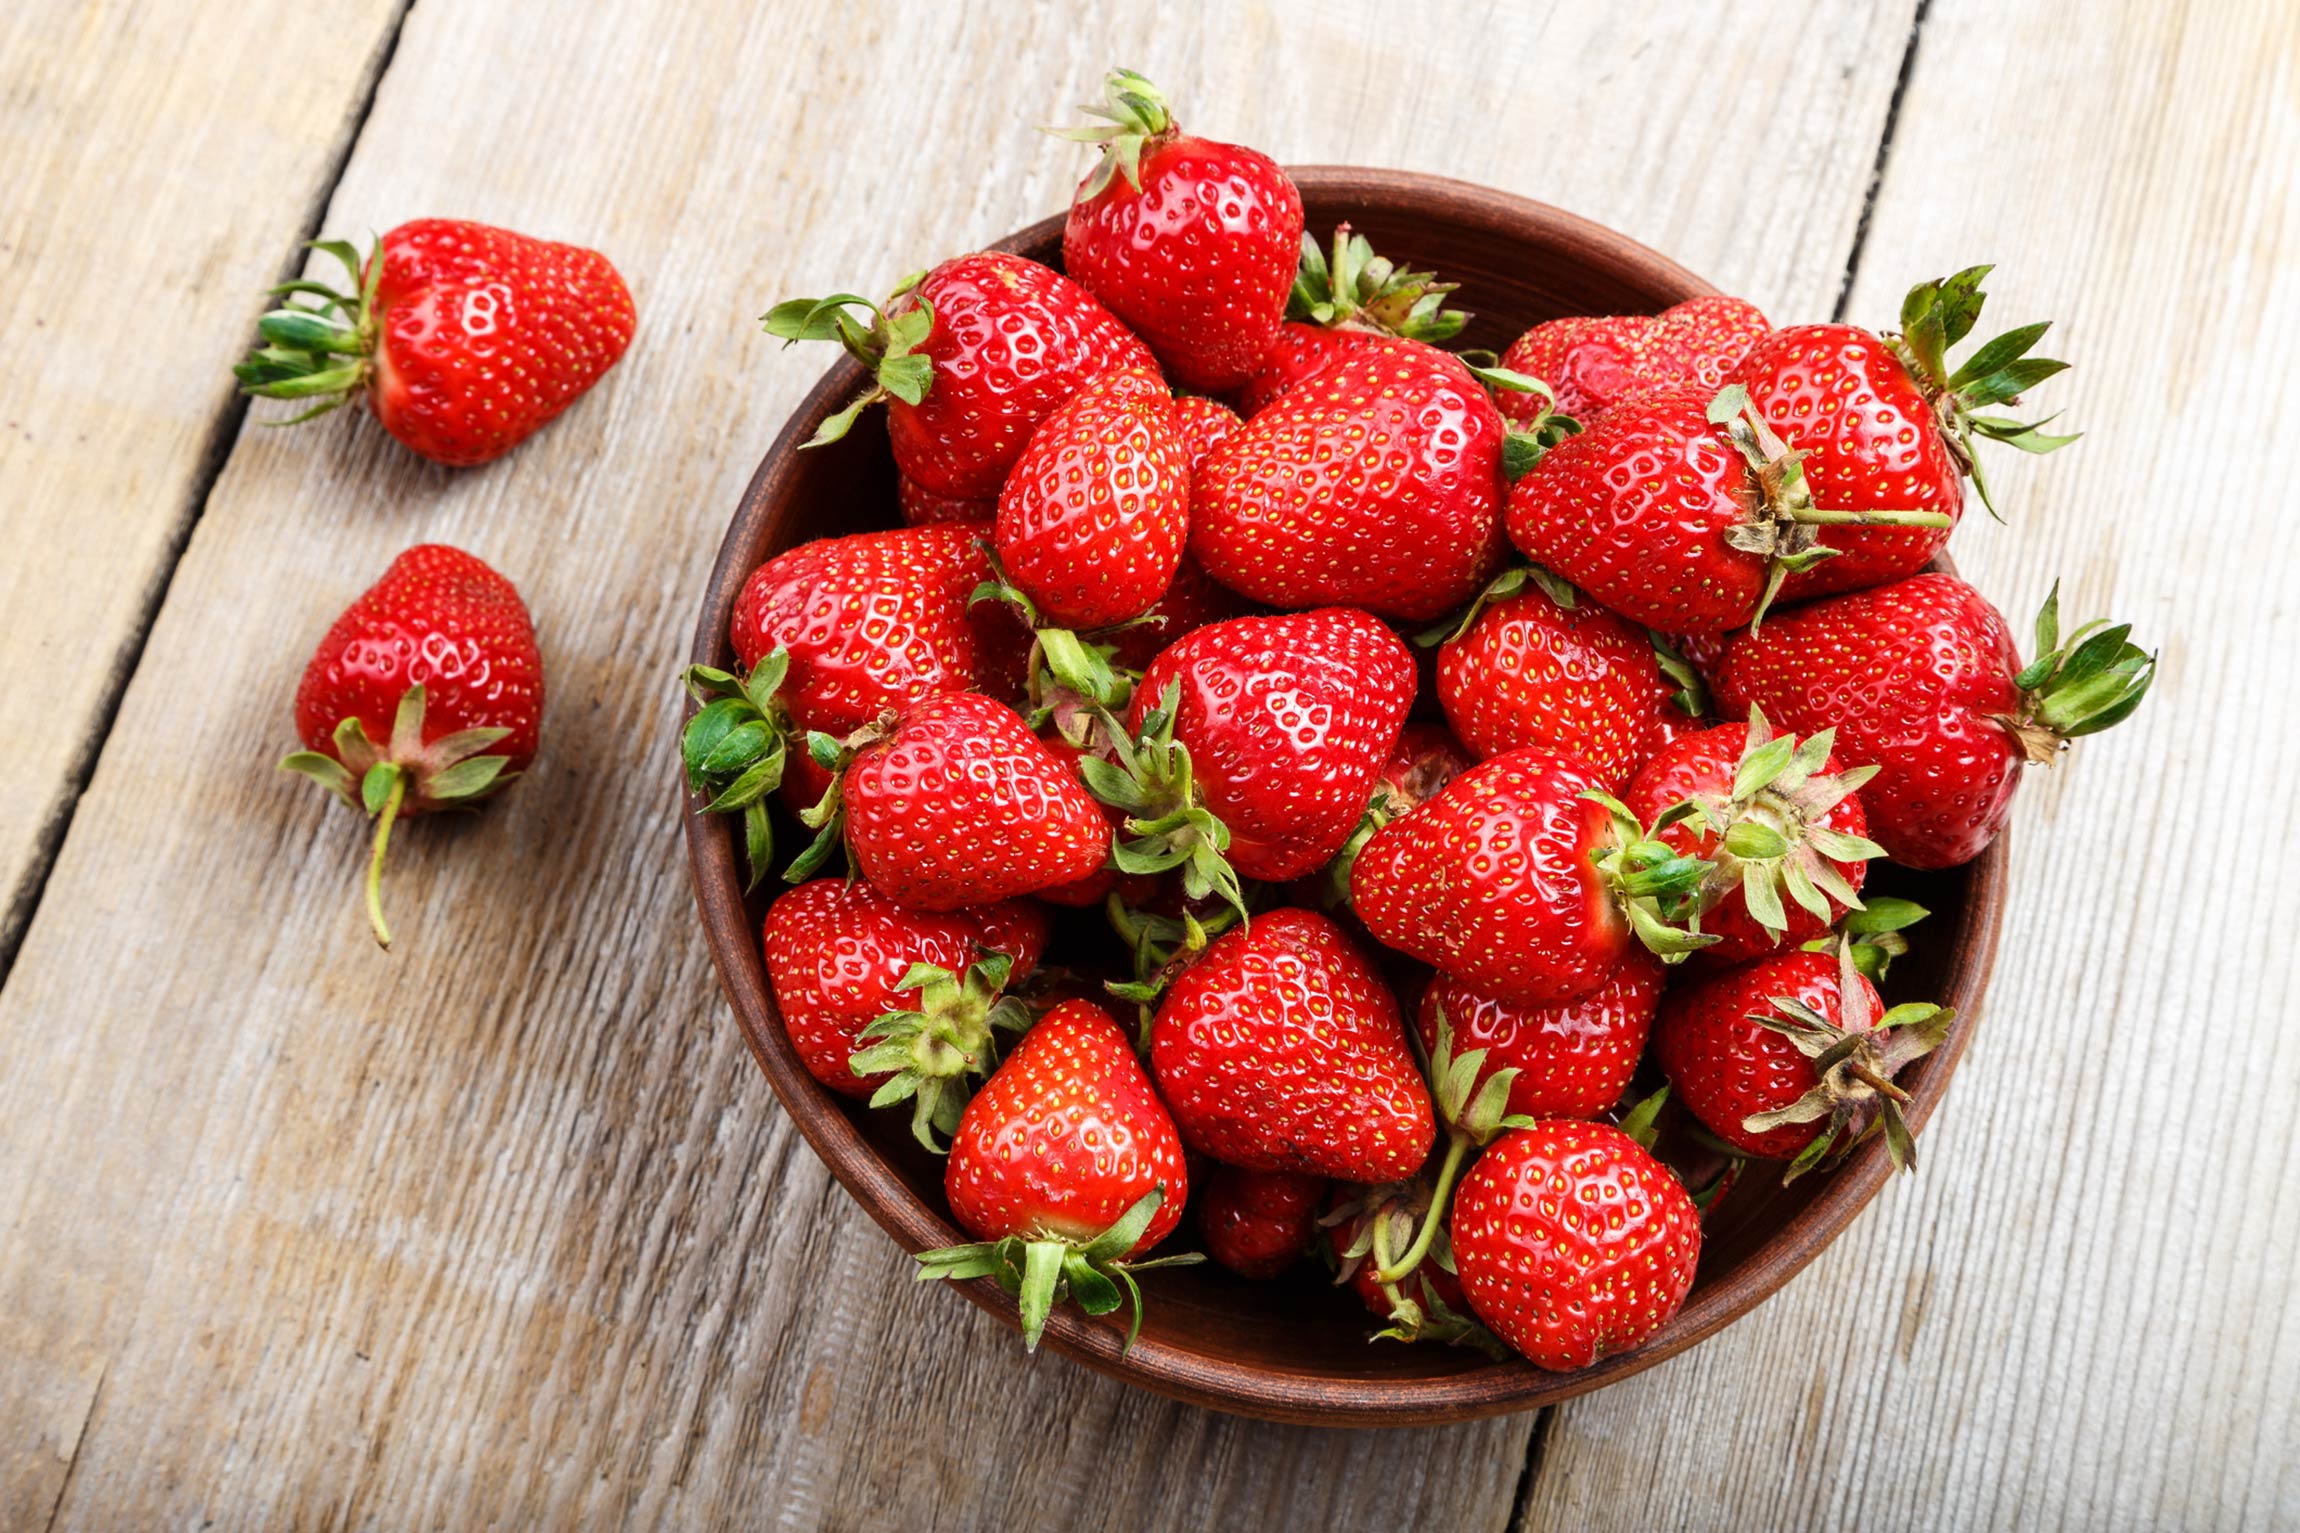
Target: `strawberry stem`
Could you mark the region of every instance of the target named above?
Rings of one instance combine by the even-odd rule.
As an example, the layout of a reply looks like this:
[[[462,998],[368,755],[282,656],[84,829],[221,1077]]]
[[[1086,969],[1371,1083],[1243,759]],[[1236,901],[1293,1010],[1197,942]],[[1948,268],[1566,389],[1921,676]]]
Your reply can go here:
[[[405,796],[408,778],[407,772],[396,766],[388,766],[390,782],[382,804],[374,834],[365,884],[365,902],[371,926],[380,946],[389,951],[392,939],[382,911],[380,895],[381,878],[391,832]]]
[[[1469,1133],[1456,1129],[1452,1133],[1432,1191],[1430,1203],[1422,1222],[1407,1249],[1394,1263],[1378,1268],[1374,1274],[1376,1282],[1385,1286],[1394,1286],[1412,1274],[1429,1251],[1449,1209],[1451,1196],[1466,1163],[1472,1141]]]

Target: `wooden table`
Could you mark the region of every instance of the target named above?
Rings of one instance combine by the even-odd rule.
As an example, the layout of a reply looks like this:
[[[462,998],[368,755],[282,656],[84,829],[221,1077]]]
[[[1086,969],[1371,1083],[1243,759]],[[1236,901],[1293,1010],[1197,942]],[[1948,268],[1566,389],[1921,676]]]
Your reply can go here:
[[[1731,7],[1429,7],[1405,24],[1370,6],[901,6],[889,0],[638,0],[546,7],[503,0],[31,0],[0,29],[0,1373],[0,1527],[774,1524],[778,1526],[2259,1527],[2300,1523],[2300,965],[2299,791],[2291,373],[2300,331],[2300,11],[2281,0],[2178,7],[2151,0],[1784,0]],[[1353,1434],[1264,1426],[1174,1406],[1041,1356],[952,1296],[925,1289],[793,1134],[735,1035],[691,915],[676,827],[674,672],[723,523],[760,450],[825,359],[780,353],[753,322],[774,297],[889,281],[1063,205],[1082,155],[1040,134],[1115,61],[1144,68],[1200,127],[1292,159],[1437,170],[1549,200],[1622,228],[1783,317],[1890,321],[1909,281],[1993,258],[1992,315],[2053,318],[2077,371],[2048,392],[2088,438],[2057,460],[1999,466],[2007,525],[1971,518],[1956,555],[2009,610],[2031,610],[2057,573],[2072,612],[2118,611],[2164,648],[2158,695],[2133,724],[2028,785],[2018,818],[2013,908],[1985,1026],[1927,1140],[1927,1164],[1761,1311],[1684,1357],[1557,1411],[1447,1429]],[[302,237],[365,233],[424,213],[469,214],[608,250],[636,289],[640,339],[602,389],[509,460],[469,473],[424,467],[353,412],[278,434],[232,398],[227,369]],[[335,610],[406,544],[463,543],[516,577],[538,617],[552,684],[545,759],[488,813],[400,837],[392,883],[400,952],[375,951],[354,900],[362,826],[273,768],[301,661]]]

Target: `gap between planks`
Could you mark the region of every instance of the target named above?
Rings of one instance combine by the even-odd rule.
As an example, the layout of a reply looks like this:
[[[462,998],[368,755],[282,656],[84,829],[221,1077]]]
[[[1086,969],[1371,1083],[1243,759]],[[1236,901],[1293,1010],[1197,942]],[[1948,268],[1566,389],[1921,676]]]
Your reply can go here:
[[[21,947],[32,926],[76,814],[114,729],[128,685],[141,666],[149,636],[193,535],[240,436],[250,400],[234,386],[218,402],[174,532],[143,593],[137,617],[114,660],[100,705],[39,837],[31,859],[0,911],[0,991],[4,991]],[[392,61],[414,0],[399,0],[360,81],[357,98],[342,122],[333,160],[312,193],[299,236],[275,269],[274,284],[292,280],[304,265],[309,242],[320,237],[320,225],[371,116],[382,81]]]

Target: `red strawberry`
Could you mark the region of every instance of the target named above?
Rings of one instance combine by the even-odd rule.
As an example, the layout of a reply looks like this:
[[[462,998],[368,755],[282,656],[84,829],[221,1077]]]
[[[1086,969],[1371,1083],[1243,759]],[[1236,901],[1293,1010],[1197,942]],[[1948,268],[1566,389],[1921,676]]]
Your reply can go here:
[[[402,224],[386,234],[364,264],[348,241],[317,245],[347,268],[353,291],[344,294],[315,281],[292,282],[276,292],[314,298],[308,307],[289,300],[258,323],[265,344],[234,370],[245,392],[266,397],[325,400],[298,420],[330,411],[360,393],[384,429],[417,454],[454,467],[481,464],[501,456],[558,415],[621,358],[635,331],[635,311],[628,290],[612,264],[597,252],[463,220],[429,219]]]
[[[785,876],[793,879],[818,867],[842,832],[856,870],[898,903],[931,912],[980,906],[1077,881],[1097,871],[1107,854],[1109,835],[1101,807],[1081,785],[1074,767],[1037,738],[1011,709],[978,693],[932,694],[907,705],[883,735],[871,730],[849,740],[833,792],[805,818],[820,831],[817,842]],[[810,751],[840,751],[825,735],[809,738]]]
[[[1471,1309],[1482,1322],[1537,1366],[1555,1371],[1572,1371],[1643,1344],[1674,1316],[1693,1283],[1702,1243],[1698,1211],[1677,1178],[1628,1135],[1609,1125],[1552,1119],[1502,1136],[1470,1169],[1455,1201],[1451,1230],[1457,1272]]]
[[[1687,910],[1707,866],[1666,847],[1608,798],[1596,773],[1572,758],[1528,748],[1497,756],[1458,776],[1433,798],[1378,831],[1358,855],[1350,878],[1353,909],[1377,939],[1503,999],[1532,1005],[1568,1001],[1593,992],[1611,976],[1639,940],[1670,958],[1706,942],[1668,924]]]
[[[842,438],[863,407],[885,400],[893,455],[902,474],[935,495],[957,499],[993,499],[1039,423],[1085,384],[1118,367],[1155,367],[1148,349],[1078,284],[1043,264],[998,251],[955,257],[899,288],[883,308],[851,294],[780,302],[764,317],[766,331],[787,341],[836,339],[866,368],[874,382],[846,409],[826,422],[808,446]],[[868,329],[846,312],[858,304],[873,316]]]
[[[1815,530],[1824,523],[1851,526],[1949,525],[1939,511],[1844,511],[1816,508],[1793,455],[1749,411],[1745,394],[1684,386],[1643,394],[1617,406],[1591,427],[1555,443],[1511,488],[1506,515],[1509,537],[1533,560],[1635,622],[1669,632],[1712,633],[1758,621],[1788,573],[1830,557]]]
[[[881,1105],[913,1099],[913,1133],[930,1149],[956,1129],[968,1076],[986,1074],[995,1060],[994,1027],[1020,1032],[1030,1020],[1018,1001],[999,998],[1002,987],[1031,973],[1044,949],[1049,929],[1045,913],[1023,900],[942,915],[905,910],[868,882],[815,879],[780,895],[768,912],[763,934],[765,960],[780,1018],[808,1072],[831,1089]]]
[[[1025,1344],[1034,1351],[1052,1305],[1067,1294],[1091,1315],[1117,1309],[1122,1286],[1134,1299],[1130,1344],[1140,1324],[1140,1297],[1131,1273],[1198,1257],[1135,1261],[1175,1229],[1189,1194],[1182,1142],[1124,1033],[1106,1013],[1084,1001],[1067,1001],[1046,1013],[964,1109],[946,1166],[945,1187],[952,1215],[983,1243],[919,1253],[922,1278],[993,1278],[1019,1302]]]
[[[1389,1322],[1377,1338],[1474,1346],[1499,1359],[1508,1355],[1495,1338],[1471,1318],[1454,1266],[1450,1239],[1440,1219],[1427,1254],[1399,1281],[1384,1285],[1377,1275],[1385,1260],[1392,1260],[1414,1239],[1416,1230],[1427,1225],[1436,1171],[1427,1166],[1411,1179],[1367,1187],[1336,1187],[1331,1208],[1323,1218],[1337,1283],[1347,1283],[1371,1312]]]
[[[1805,942],[1830,929],[1849,909],[1857,909],[1868,858],[1884,854],[1867,836],[1859,788],[1877,773],[1873,766],[1847,771],[1833,754],[1834,732],[1825,729],[1800,742],[1794,736],[1774,735],[1761,709],[1751,709],[1749,724],[1724,724],[1675,740],[1643,767],[1622,796],[1633,815],[1657,816],[1672,805],[1690,798],[1703,812],[1663,828],[1657,838],[1689,855],[1710,860],[1713,867],[1703,891],[1702,929],[1719,939],[1702,954],[1705,963],[1736,963]]]
[[[1415,341],[1372,341],[1337,359],[1244,424],[1206,458],[1193,485],[1190,548],[1215,579],[1260,602],[1294,608],[1333,604],[1361,606],[1387,616],[1422,622],[1462,606],[1498,569],[1502,552],[1498,523],[1503,422],[1486,390],[1459,359]]]
[[[1952,373],[1945,354],[1971,332],[1985,301],[1979,285],[1991,268],[1982,265],[1912,289],[1902,309],[1903,334],[1886,338],[1846,325],[1809,325],[1778,331],[1753,348],[1732,373],[1758,413],[1793,451],[1801,452],[1806,485],[1817,504],[1848,511],[1913,510],[1945,513],[1953,524],[1965,504],[1961,475],[1970,474],[1987,500],[1975,450],[1976,436],[2045,454],[2075,439],[2046,434],[2036,425],[1975,412],[2015,401],[2020,393],[2066,368],[2066,363],[2026,355],[2050,326],[2042,323],[2021,327],[1980,347]],[[1822,528],[1819,542],[1842,553],[1791,575],[1783,591],[1789,601],[1875,585],[1918,573],[1949,536],[1949,527],[1871,530],[1852,537]]]
[[[2111,726],[2134,711],[2154,677],[2154,659],[2128,642],[2129,625],[2088,624],[2061,643],[2055,590],[2037,619],[2037,659],[2023,669],[2003,615],[1979,593],[1953,576],[1930,574],[1806,605],[1733,642],[1717,680],[1720,704],[1730,713],[1760,707],[1775,724],[1802,733],[1833,728],[1840,758],[1880,768],[1860,792],[1870,834],[1893,861],[1917,868],[1949,868],[1976,857],[2003,827],[2023,763],[2052,761],[2069,740]]]
[[[1181,394],[1174,397],[1172,407],[1175,429],[1182,438],[1187,461],[1193,473],[1206,456],[1242,423],[1237,413],[1221,402],[1199,395]]]
[[[1556,394],[1554,407],[1532,394],[1507,394],[1496,400],[1505,417],[1532,426],[1547,407],[1587,425],[1632,394],[1690,384],[1714,392],[1753,345],[1770,331],[1763,314],[1744,300],[1719,295],[1686,300],[1654,316],[1572,317],[1539,323],[1515,341],[1501,359],[1504,368],[1546,381]]]
[[[366,884],[367,910],[376,938],[388,949],[391,939],[380,907],[380,876],[394,820],[473,803],[499,790],[526,768],[536,752],[544,692],[541,659],[528,613],[510,582],[480,559],[453,547],[421,544],[398,555],[379,580],[337,617],[311,658],[295,696],[296,728],[305,748],[284,758],[281,767],[304,775],[377,820]]]
[[[1150,344],[1177,382],[1196,391],[1217,392],[1243,383],[1272,341],[1283,316],[1303,233],[1300,195],[1282,168],[1258,151],[1182,134],[1157,87],[1123,68],[1106,78],[1105,107],[1085,109],[1110,124],[1071,130],[1062,136],[1103,145],[1102,159],[1078,189],[1063,235],[1064,267]]]
[[[1567,1002],[1533,1006],[1499,1000],[1458,979],[1438,974],[1424,990],[1416,1015],[1416,1031],[1425,1053],[1436,1051],[1441,1025],[1450,1026],[1456,1050],[1485,1052],[1478,1083],[1505,1069],[1517,1071],[1507,1091],[1507,1113],[1537,1117],[1594,1118],[1618,1104],[1640,1059],[1662,992],[1664,967],[1648,954],[1633,950],[1602,985],[1586,996]]]
[[[1310,872],[1338,853],[1363,814],[1376,775],[1388,758],[1412,701],[1415,680],[1412,656],[1388,629],[1359,611],[1333,608],[1306,613],[1240,618],[1194,630],[1159,655],[1136,688],[1118,769],[1085,768],[1098,798],[1127,811],[1133,840],[1119,842],[1113,858],[1124,872],[1155,874],[1180,866],[1193,899],[1219,892],[1239,904],[1233,871],[1249,878],[1279,882]]]
[[[1678,711],[1649,633],[1584,599],[1566,606],[1522,573],[1504,576],[1438,650],[1438,694],[1456,735],[1482,758],[1534,745],[1575,756],[1594,769],[1613,792],[1660,746],[1665,715]]]
[[[1881,1127],[1895,1166],[1913,1169],[1915,1146],[1898,1108],[1907,1095],[1891,1082],[1900,1069],[1940,1045],[1953,1021],[1953,1011],[1929,1005],[1903,1005],[1885,1014],[1874,986],[1855,971],[1851,955],[1798,951],[1778,954],[1675,990],[1665,1000],[1654,1038],[1655,1054],[1680,1100],[1711,1133],[1750,1156],[1791,1160],[1785,1180],[1836,1160]]]
[[[1048,624],[1070,629],[1106,627],[1139,616],[1164,594],[1174,576],[1186,539],[1190,472],[1185,446],[1174,426],[1172,395],[1153,371],[1118,368],[1083,387],[1040,424],[1000,491],[995,541],[1006,576]]]
[[[1421,1166],[1435,1134],[1430,1108],[1393,999],[1361,952],[1325,917],[1297,908],[1262,913],[1221,937],[1173,980],[1153,1026],[1150,1053],[1154,1075],[1184,1139],[1193,1149],[1246,1169],[1298,1172],[1369,1183],[1402,1178]]]
[[[1018,696],[1029,636],[1011,609],[994,602],[969,607],[971,594],[992,575],[981,547],[991,528],[953,523],[816,540],[780,554],[754,571],[739,597],[729,626],[739,672],[692,666],[684,680],[701,707],[685,727],[681,748],[691,792],[709,795],[709,811],[743,814],[754,881],[773,858],[767,797],[779,787],[797,809],[815,805],[831,785],[828,772],[810,758],[803,742],[809,731],[844,737],[926,694],[977,689]]]
[[[1318,1216],[1327,1185],[1323,1178],[1287,1172],[1253,1171],[1217,1164],[1198,1194],[1196,1217],[1210,1259],[1241,1276],[1256,1280],[1272,1278],[1294,1265],[1314,1246],[1318,1233]]]
[[[1432,797],[1454,778],[1474,764],[1476,759],[1441,725],[1409,722],[1402,730],[1396,746],[1378,778],[1375,792],[1385,798],[1388,818],[1396,818]]]
[[[1236,397],[1247,415],[1257,413],[1336,356],[1370,339],[1394,335],[1438,345],[1459,333],[1469,316],[1443,309],[1444,296],[1458,285],[1434,281],[1434,273],[1405,271],[1373,253],[1370,244],[1344,223],[1335,228],[1331,261],[1310,235],[1303,235],[1299,265],[1287,306],[1287,322]]]
[[[906,525],[920,526],[943,522],[988,523],[996,517],[997,503],[995,499],[953,499],[934,494],[903,475],[898,480],[898,502],[902,520]]]

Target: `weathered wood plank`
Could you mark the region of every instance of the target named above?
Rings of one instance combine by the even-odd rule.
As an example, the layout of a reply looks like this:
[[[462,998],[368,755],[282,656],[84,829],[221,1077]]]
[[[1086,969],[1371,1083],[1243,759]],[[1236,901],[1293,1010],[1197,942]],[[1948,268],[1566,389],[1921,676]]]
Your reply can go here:
[[[1079,155],[1032,132],[1122,59],[1154,73],[1201,124],[1294,158],[1424,166],[1550,198],[1612,222],[1789,311],[1827,305],[1841,273],[1907,22],[1907,6],[1776,5],[1768,25],[1693,40],[1662,9],[1423,18],[1411,32],[1309,5],[1217,27],[1135,9],[1085,15],[838,4],[632,4],[564,10],[544,29],[514,4],[416,6],[326,223],[353,232],[445,210],[597,243],[631,276],[642,318],[635,349],[596,394],[512,459],[472,474],[423,469],[349,414],[296,434],[244,433],[191,541],[0,1006],[0,1519],[94,1526],[235,1518],[264,1524],[784,1520],[791,1526],[1097,1519],[1113,1505],[1154,1524],[1502,1525],[1525,1457],[1529,1417],[1432,1433],[1334,1435],[1240,1423],[1133,1394],[1051,1357],[1023,1367],[1006,1332],[947,1295],[922,1290],[789,1130],[725,1019],[690,912],[676,840],[672,676],[723,521],[761,448],[821,363],[775,353],[752,324],[769,298],[837,283],[865,289],[1061,204]],[[468,822],[412,826],[394,848],[395,955],[374,952],[354,906],[359,827],[268,767],[285,744],[296,668],[336,607],[405,543],[458,541],[512,574],[536,611],[552,679],[545,760],[519,789]],[[1774,168],[1768,217],[1752,218],[1734,181],[1687,170],[1716,156]],[[1769,28],[1800,36],[1796,57],[1763,43]]]
[[[218,6],[185,0],[139,5],[32,0],[0,18],[0,339],[0,483],[7,484],[7,557],[0,562],[0,676],[0,876],[0,955],[11,950],[156,599],[203,492],[234,407],[222,373],[330,181],[403,0],[325,0]]]
[[[1907,282],[1978,258],[1998,260],[1991,319],[2060,318],[2053,349],[2080,368],[2042,394],[2090,435],[2059,459],[2004,469],[2008,526],[1968,525],[1956,555],[2010,611],[2028,612],[2060,574],[2066,611],[2125,615],[2164,645],[2160,691],[2137,719],[2024,790],[2010,915],[1987,1020],[1928,1136],[1927,1163],[1782,1296],[1708,1346],[1557,1416],[1525,1527],[2262,1527],[2300,1524],[2300,1134],[2283,1106],[2300,1086],[2300,970],[2289,938],[2300,894],[2279,856],[2300,828],[2297,736],[2277,658],[2300,639],[2289,549],[2290,338],[2300,331],[2300,267],[2289,166],[2300,145],[2291,105],[2300,17],[2289,5],[2094,7],[2077,27],[2063,10],[1936,0],[1925,27],[1853,303],[1856,316],[1888,321]]]

